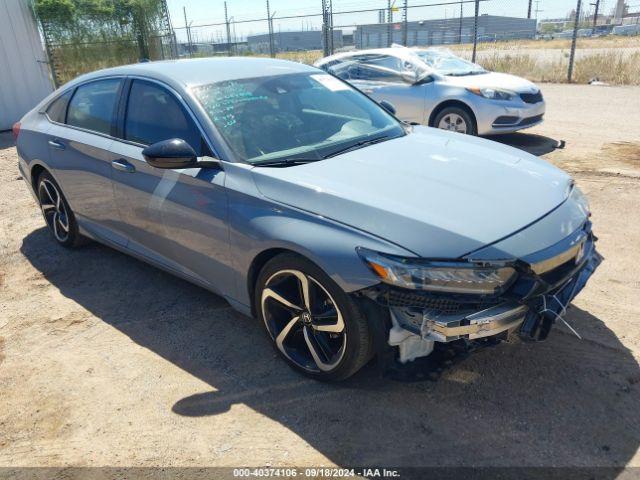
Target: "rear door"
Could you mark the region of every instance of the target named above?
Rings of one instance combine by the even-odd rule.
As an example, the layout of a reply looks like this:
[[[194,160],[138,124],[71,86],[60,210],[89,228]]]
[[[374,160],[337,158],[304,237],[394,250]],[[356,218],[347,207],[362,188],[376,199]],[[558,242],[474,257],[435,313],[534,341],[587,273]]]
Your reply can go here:
[[[199,157],[212,156],[211,151],[186,104],[176,92],[158,82],[141,79],[131,79],[126,83],[118,135],[121,139],[114,142],[111,148],[113,154],[112,171],[116,201],[131,250],[199,282],[214,286],[227,276],[224,265],[228,259],[227,206],[223,170],[210,168],[174,169],[157,169],[146,163],[142,154],[143,148],[156,142],[173,138],[183,139],[193,147]]]
[[[64,93],[48,106],[46,113],[52,124],[47,133],[47,147],[49,151],[49,164],[81,227],[93,235],[123,246],[127,241],[118,231],[119,221],[118,212],[114,202],[113,191],[111,180],[111,155],[109,151],[115,126],[115,118],[116,108],[123,83],[123,78],[106,78],[92,81],[81,85]]]

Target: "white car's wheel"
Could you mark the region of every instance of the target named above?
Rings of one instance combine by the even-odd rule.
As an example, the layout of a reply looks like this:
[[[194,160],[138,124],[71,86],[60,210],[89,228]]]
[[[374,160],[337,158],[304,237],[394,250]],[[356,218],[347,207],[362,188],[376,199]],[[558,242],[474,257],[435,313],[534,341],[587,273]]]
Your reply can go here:
[[[445,108],[437,114],[433,122],[433,126],[440,129],[466,134],[475,135],[476,131],[475,121],[467,111],[459,107],[448,107]]]

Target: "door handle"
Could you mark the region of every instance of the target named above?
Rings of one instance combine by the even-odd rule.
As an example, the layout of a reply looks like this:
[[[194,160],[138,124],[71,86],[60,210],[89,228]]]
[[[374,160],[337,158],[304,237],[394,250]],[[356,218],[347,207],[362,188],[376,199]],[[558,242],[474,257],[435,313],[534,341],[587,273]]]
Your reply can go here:
[[[134,173],[136,170],[134,166],[130,163],[127,161],[123,159],[116,159],[118,160],[113,160],[111,163],[112,167],[117,170],[129,173]]]
[[[65,145],[58,140],[56,139],[52,140],[50,140],[48,141],[48,145],[52,148],[63,150],[65,149]]]

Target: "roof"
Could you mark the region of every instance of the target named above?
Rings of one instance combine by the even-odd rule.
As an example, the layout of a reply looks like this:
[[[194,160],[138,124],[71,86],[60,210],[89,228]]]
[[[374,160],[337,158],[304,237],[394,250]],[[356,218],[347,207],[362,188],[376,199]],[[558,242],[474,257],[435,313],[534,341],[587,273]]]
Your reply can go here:
[[[236,79],[276,75],[301,72],[313,72],[318,71],[313,67],[290,61],[267,58],[229,57],[219,58],[204,58],[147,62],[116,67],[101,70],[78,77],[73,83],[99,77],[114,75],[139,75],[181,85],[186,87]]]
[[[414,49],[401,46],[393,46],[391,47],[371,49],[356,50],[335,54],[331,56],[325,57],[315,62],[315,65],[320,66],[330,61],[347,58],[358,55],[367,54],[383,54],[405,59],[415,58],[415,51]]]

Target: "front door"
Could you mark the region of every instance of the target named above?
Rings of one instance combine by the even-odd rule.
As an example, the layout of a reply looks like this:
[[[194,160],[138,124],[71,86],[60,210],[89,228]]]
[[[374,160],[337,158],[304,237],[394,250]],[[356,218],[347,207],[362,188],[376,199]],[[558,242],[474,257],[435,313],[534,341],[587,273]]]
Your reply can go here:
[[[141,151],[148,145],[172,138],[181,138],[191,145],[199,156],[211,155],[201,133],[184,105],[173,92],[154,82],[135,79],[129,87],[121,141],[114,141],[112,147],[112,172],[116,201],[131,250],[203,284],[214,286],[225,278],[228,259],[227,201],[224,186],[225,171],[219,169],[157,169],[146,163]]]
[[[424,103],[426,91],[424,84],[414,85],[403,78],[403,73],[416,72],[415,66],[411,62],[395,56],[383,54],[362,54],[346,58],[342,63],[330,67],[331,72],[347,81],[378,102],[384,100],[391,103],[396,109],[396,114],[399,119],[409,122],[424,123],[425,109]]]

